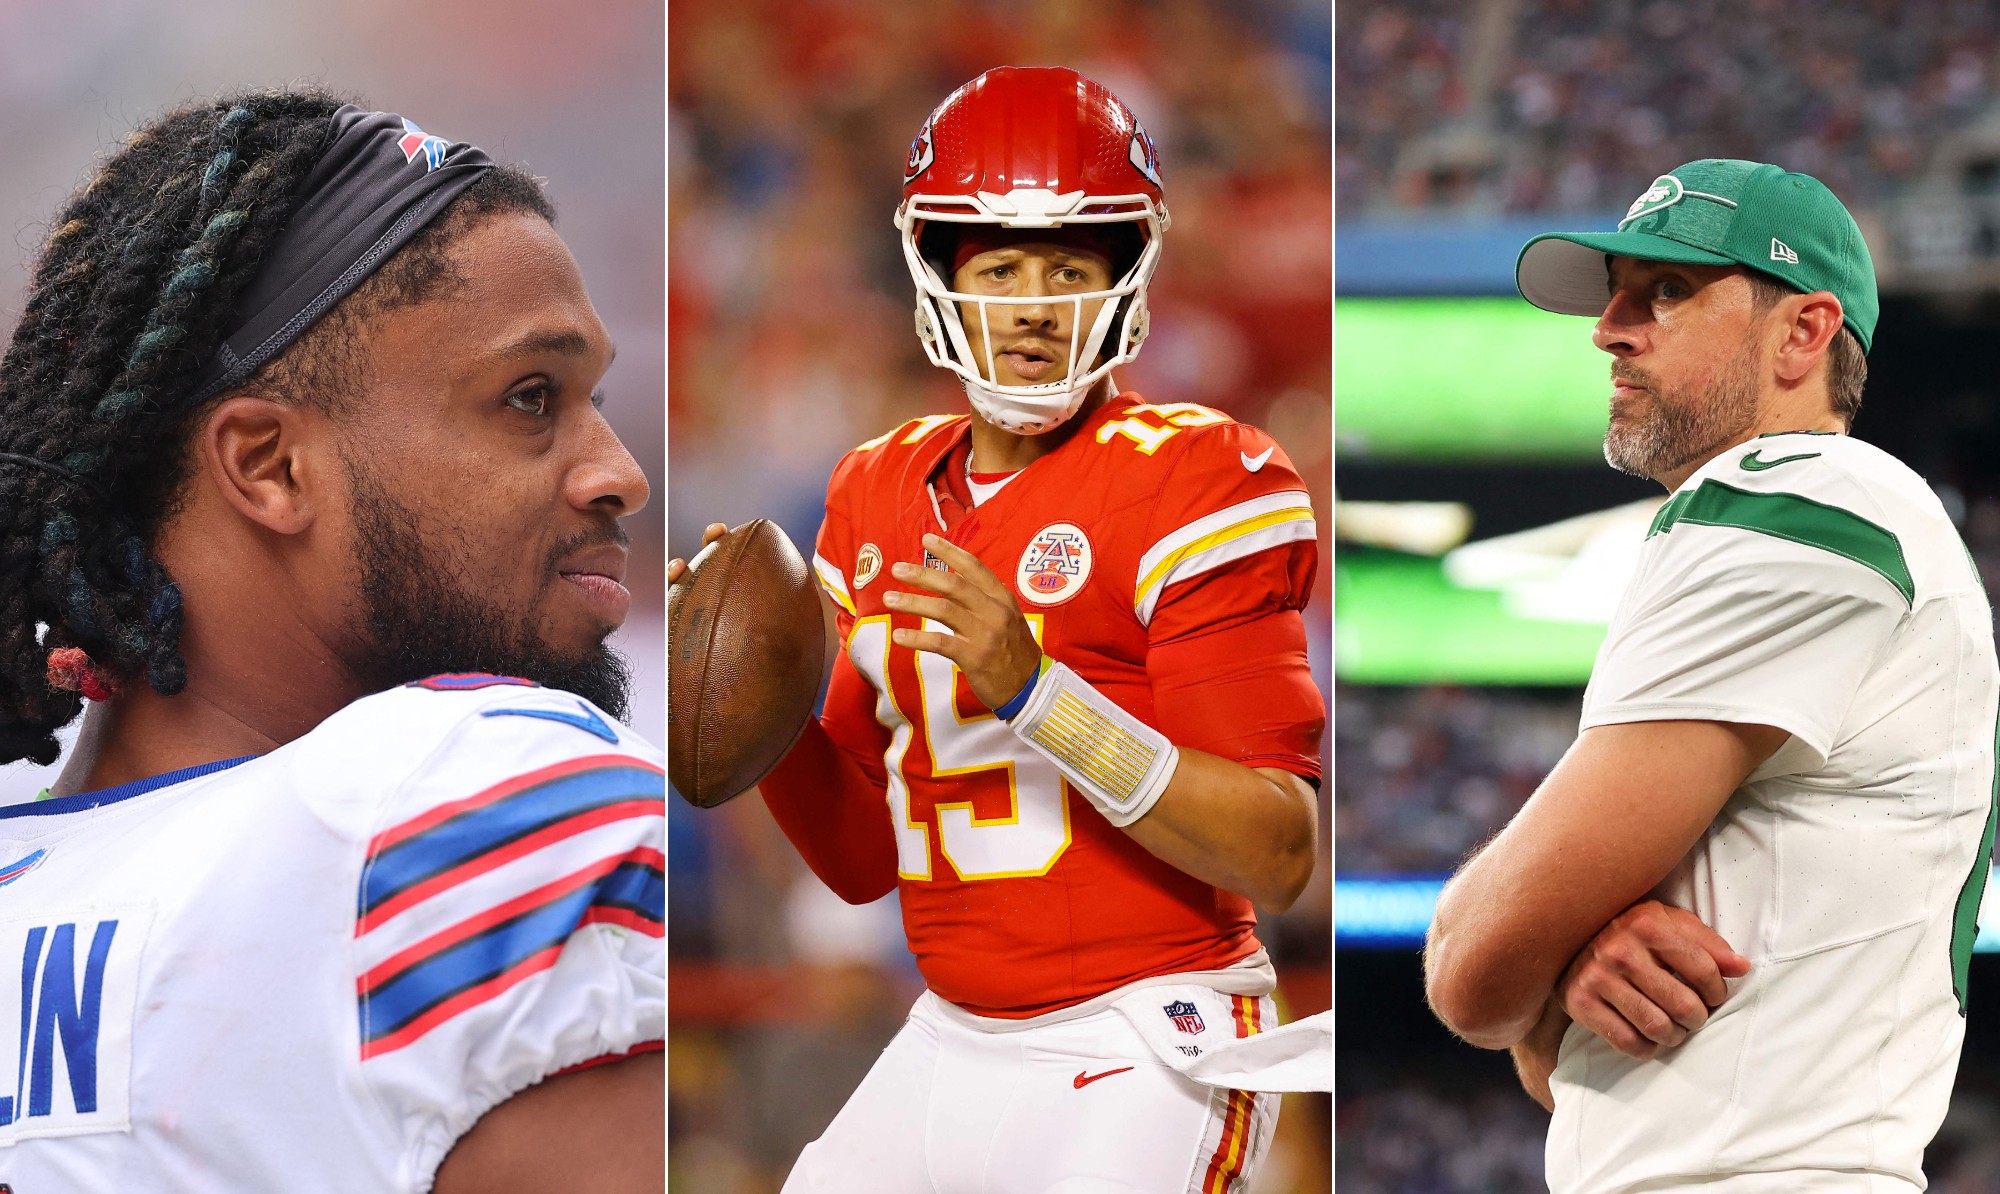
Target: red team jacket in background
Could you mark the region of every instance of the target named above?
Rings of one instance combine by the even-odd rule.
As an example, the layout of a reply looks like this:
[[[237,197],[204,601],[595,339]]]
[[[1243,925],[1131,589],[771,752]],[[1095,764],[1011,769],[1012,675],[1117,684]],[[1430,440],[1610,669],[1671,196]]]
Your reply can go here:
[[[964,481],[969,416],[919,418],[850,452],[834,470],[814,562],[823,586],[838,605],[841,642],[822,719],[761,787],[777,820],[821,879],[847,899],[875,899],[899,883],[907,939],[930,989],[974,1013],[1017,1019],[1059,1009],[1146,976],[1228,966],[1259,949],[1251,903],[1162,863],[1110,823],[980,702],[950,660],[892,645],[888,631],[919,622],[882,604],[895,561],[928,562],[920,536],[936,532],[975,555],[1013,588],[1045,651],[1178,745],[1318,780],[1325,708],[1309,672],[1302,616],[1317,562],[1307,488],[1277,444],[1261,431],[1195,404],[1148,405],[1128,391],[1090,415],[1067,442],[973,509]]]

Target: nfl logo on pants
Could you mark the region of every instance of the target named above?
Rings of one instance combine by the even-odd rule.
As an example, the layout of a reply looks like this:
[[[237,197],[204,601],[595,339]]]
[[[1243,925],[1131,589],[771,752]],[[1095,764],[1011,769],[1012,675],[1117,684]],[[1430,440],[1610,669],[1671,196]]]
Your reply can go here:
[[[1176,1001],[1164,1006],[1163,1010],[1180,1032],[1191,1034],[1201,1034],[1205,1029],[1205,1024],[1196,1006],[1190,1001]]]

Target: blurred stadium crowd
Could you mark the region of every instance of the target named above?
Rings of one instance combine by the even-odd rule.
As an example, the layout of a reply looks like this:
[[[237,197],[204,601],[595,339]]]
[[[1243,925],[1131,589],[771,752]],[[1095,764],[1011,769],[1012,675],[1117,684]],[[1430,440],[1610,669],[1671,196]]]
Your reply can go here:
[[[1542,1140],[1548,1117],[1516,1089],[1495,1084],[1468,1085],[1454,1076],[1361,1078],[1343,1071],[1337,1113],[1338,1132],[1343,1142],[1366,1138],[1367,1148],[1342,1147],[1336,1158],[1336,1186],[1341,1190],[1435,1194],[1544,1194]]]
[[[956,0],[925,5],[887,0],[675,0],[669,15],[669,549],[685,555],[706,522],[775,517],[801,546],[812,544],[831,467],[848,448],[919,414],[963,411],[963,393],[947,374],[927,365],[912,330],[913,291],[891,222],[909,144],[925,115],[955,87],[994,65],[1067,64],[1108,85],[1140,117],[1159,145],[1172,226],[1152,293],[1153,337],[1119,382],[1153,400],[1207,403],[1272,431],[1307,478],[1321,514],[1330,509],[1330,41],[1325,5],[1287,0],[1126,2]],[[670,804],[670,1160],[673,1188],[721,1192],[775,1190],[801,1147],[821,1131],[898,1026],[922,984],[903,945],[894,898],[857,910],[841,903],[809,875],[756,797],[705,813]],[[1332,865],[1324,859],[1314,886],[1293,910],[1263,929],[1284,977],[1288,1018],[1328,1007]],[[1319,1095],[1290,1100],[1260,1191],[1326,1189],[1331,1102]],[[1329,558],[1321,564],[1319,601],[1309,615],[1316,669],[1330,675]]]
[[[1702,156],[1770,160],[1819,177],[1851,205],[1866,204],[1919,182],[1953,150],[1956,136],[1990,122],[2000,38],[2000,9],[1982,0],[1877,0],[1821,6],[1805,21],[1798,6],[1777,0],[1475,0],[1344,0],[1338,5],[1336,139],[1338,201],[1343,217],[1361,212],[1607,210],[1621,207],[1665,167]]]
[[[1581,708],[1580,691],[1438,687],[1397,688],[1339,685],[1335,705],[1335,861],[1338,874],[1444,874],[1514,815],[1574,739]]]

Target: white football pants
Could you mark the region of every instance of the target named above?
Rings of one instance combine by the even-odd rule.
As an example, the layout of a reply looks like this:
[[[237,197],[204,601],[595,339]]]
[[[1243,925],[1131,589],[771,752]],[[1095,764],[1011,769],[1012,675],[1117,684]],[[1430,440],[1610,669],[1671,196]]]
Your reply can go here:
[[[824,1134],[802,1152],[782,1194],[1242,1194],[1268,1145],[1277,1120],[1280,1095],[1209,1087],[1184,1076],[1164,1062],[1124,1014],[1109,1006],[1073,1019],[995,1031],[926,991],[902,1028]],[[1269,997],[1217,996],[1252,1025],[1276,1025],[1276,1008]],[[1218,1019],[1216,1005],[1205,999],[1209,1020]]]

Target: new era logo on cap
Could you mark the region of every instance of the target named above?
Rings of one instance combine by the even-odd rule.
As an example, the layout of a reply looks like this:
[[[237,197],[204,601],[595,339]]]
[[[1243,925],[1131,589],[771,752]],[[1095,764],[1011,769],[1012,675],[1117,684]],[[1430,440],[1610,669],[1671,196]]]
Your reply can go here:
[[[1800,259],[1797,252],[1778,238],[1771,238],[1770,260],[1797,265]]]

